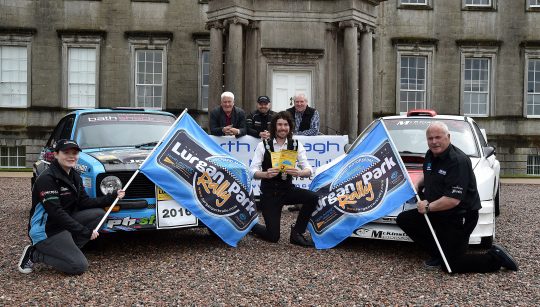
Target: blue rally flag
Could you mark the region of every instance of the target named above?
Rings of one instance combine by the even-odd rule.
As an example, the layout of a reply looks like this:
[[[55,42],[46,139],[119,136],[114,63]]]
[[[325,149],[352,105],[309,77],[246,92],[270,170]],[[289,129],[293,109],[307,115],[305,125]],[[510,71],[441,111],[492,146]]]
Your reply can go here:
[[[311,218],[308,227],[317,249],[332,248],[352,234],[354,230],[365,224],[389,214],[415,195],[414,189],[401,159],[382,121],[377,121],[371,126],[369,132],[363,134],[356,147],[341,160],[316,176],[311,183],[310,189],[320,194],[318,205]]]
[[[186,112],[169,131],[162,142],[140,167],[140,171],[184,207],[190,211],[229,245],[236,247],[239,240],[244,237],[258,220],[258,216],[252,191],[251,178],[247,167],[228,153],[212,140]]]

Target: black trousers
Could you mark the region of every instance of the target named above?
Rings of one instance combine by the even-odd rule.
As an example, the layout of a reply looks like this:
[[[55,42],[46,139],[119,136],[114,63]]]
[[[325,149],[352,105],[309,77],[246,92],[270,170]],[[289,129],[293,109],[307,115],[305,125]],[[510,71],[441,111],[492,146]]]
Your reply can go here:
[[[75,235],[65,230],[35,244],[33,257],[33,261],[47,264],[60,271],[70,275],[76,275],[84,273],[88,268],[88,261],[80,249],[90,240],[90,237],[84,237],[80,235]],[[81,210],[71,216],[80,223],[90,229],[95,228],[103,217],[106,212],[100,208]]]
[[[294,228],[298,233],[304,233],[307,227],[310,218],[318,203],[318,195],[312,191],[291,186],[283,190],[265,190],[261,191],[261,208],[266,227],[265,231],[261,226],[255,229],[257,235],[270,242],[278,242],[280,237],[280,224],[282,209],[284,205],[303,204],[298,214]]]
[[[481,272],[479,273],[491,272],[499,270],[501,266],[500,262],[492,255],[488,253],[480,254],[467,254],[468,242],[471,234],[475,227],[478,220],[478,211],[473,211],[462,215],[450,215],[428,214],[428,216],[452,271],[454,273]],[[413,241],[417,243],[433,257],[440,257],[440,254],[424,216],[415,209],[399,213],[397,219],[397,223]],[[443,264],[443,268],[446,272],[446,268]]]

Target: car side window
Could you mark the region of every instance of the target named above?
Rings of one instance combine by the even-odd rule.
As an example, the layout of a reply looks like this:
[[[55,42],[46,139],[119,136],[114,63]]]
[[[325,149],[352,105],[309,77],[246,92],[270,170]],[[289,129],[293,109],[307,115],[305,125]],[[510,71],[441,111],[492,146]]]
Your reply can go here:
[[[69,139],[71,136],[71,132],[73,127],[74,117],[75,116],[70,116],[63,118],[58,124],[53,131],[45,147],[52,148],[53,146],[58,140],[63,139]]]
[[[62,130],[60,135],[60,139],[71,139],[72,132],[74,121],[74,116],[70,116],[66,118],[65,124]]]
[[[481,146],[483,147],[487,147],[487,141],[485,140],[480,128],[478,126],[475,121],[473,124],[473,128],[474,127],[476,134],[477,134],[480,141]]]

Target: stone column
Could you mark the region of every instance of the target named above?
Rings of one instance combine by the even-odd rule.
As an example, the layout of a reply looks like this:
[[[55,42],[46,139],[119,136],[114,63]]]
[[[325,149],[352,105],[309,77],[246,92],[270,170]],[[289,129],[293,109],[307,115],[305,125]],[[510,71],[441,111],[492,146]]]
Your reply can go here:
[[[361,94],[360,101],[360,131],[367,127],[373,120],[373,102],[374,98],[373,81],[374,76],[373,73],[373,36],[374,28],[367,26],[361,34],[360,59],[360,64],[362,68],[360,74],[360,90]]]
[[[358,133],[358,113],[359,109],[358,104],[358,81],[359,71],[358,48],[358,23],[353,21],[346,21],[344,22],[340,22],[339,26],[344,29],[344,46],[343,50],[344,60],[343,76],[345,96],[345,101],[347,105],[346,111],[348,118],[347,130],[350,140],[354,140]]]
[[[210,60],[209,73],[209,89],[208,108],[211,110],[220,103],[220,96],[222,92],[223,78],[223,26],[221,22],[215,21],[207,24],[206,26],[210,31],[210,55],[209,62]]]
[[[235,95],[235,102],[239,107],[243,107],[243,61],[243,53],[244,49],[243,42],[243,26],[248,24],[248,20],[236,17],[235,17],[226,20],[225,25],[228,26],[228,42],[226,54],[225,77],[225,90],[233,92]]]

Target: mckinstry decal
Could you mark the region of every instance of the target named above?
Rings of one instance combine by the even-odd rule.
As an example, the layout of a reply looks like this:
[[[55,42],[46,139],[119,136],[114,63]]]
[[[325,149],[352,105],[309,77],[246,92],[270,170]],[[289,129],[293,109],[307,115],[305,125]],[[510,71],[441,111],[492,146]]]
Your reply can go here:
[[[218,156],[212,155],[204,148],[192,139],[185,130],[178,130],[170,140],[157,158],[157,163],[171,171],[180,179],[192,185],[197,198],[204,209],[211,215],[227,217],[238,230],[245,230],[256,217],[256,209],[252,194],[251,181],[248,172],[242,171],[245,167],[241,163],[227,156]]]
[[[397,159],[389,142],[385,141],[372,153],[368,155],[360,155],[348,163],[341,171],[334,181],[318,190],[319,195],[323,195],[319,200],[318,205],[311,218],[311,222],[314,229],[317,233],[323,232],[326,228],[330,226],[343,215],[357,215],[366,213],[377,207],[384,199],[386,195],[398,187],[406,183],[406,179],[399,165],[396,163]]]

